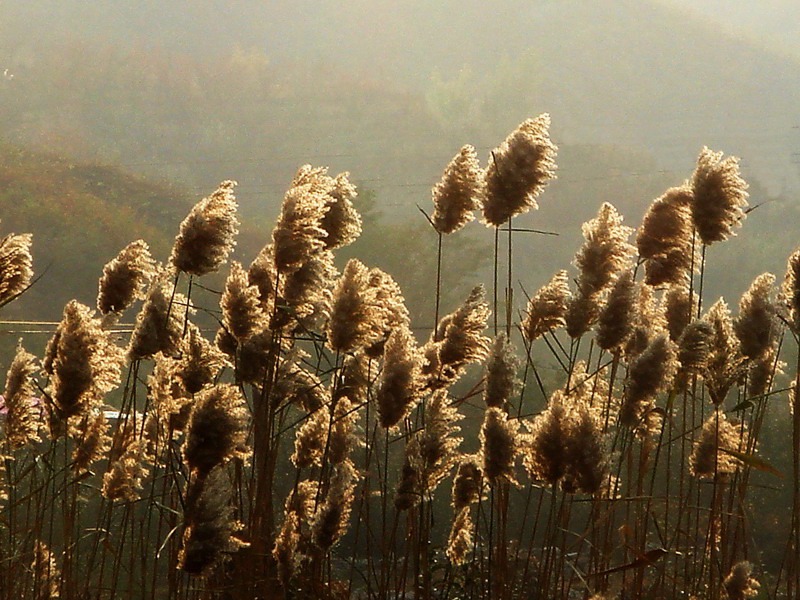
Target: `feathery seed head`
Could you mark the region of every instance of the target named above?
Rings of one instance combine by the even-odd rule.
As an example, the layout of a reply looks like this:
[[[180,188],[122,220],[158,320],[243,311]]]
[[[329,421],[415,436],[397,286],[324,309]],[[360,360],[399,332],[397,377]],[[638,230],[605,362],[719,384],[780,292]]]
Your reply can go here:
[[[489,226],[498,227],[514,216],[537,208],[536,200],[548,182],[555,177],[557,147],[552,142],[549,137],[550,115],[545,113],[536,118],[527,120],[511,133],[501,145],[492,152],[488,168],[485,175],[486,195],[483,208],[483,220]]]
[[[723,241],[733,235],[733,227],[739,227],[746,214],[743,209],[747,206],[747,184],[741,177],[739,171],[739,159],[735,157],[723,158],[723,152],[715,152],[704,146],[699,155],[696,167],[691,179],[692,199],[691,206],[692,218],[698,234],[703,244],[708,245],[718,241]]]
[[[627,269],[619,274],[615,280],[608,295],[606,302],[599,315],[596,339],[599,347],[608,351],[618,350],[624,343],[633,330],[634,318],[636,308],[637,292],[632,269]]]
[[[155,275],[155,262],[151,256],[148,245],[142,240],[137,240],[126,246],[117,256],[104,266],[102,276],[99,281],[99,288],[97,300],[97,307],[100,313],[104,315],[111,313],[120,314],[129,307],[135,300],[144,298],[144,287],[147,281]]]
[[[651,407],[658,393],[669,388],[677,369],[674,344],[666,332],[662,332],[652,339],[645,350],[632,361],[628,371],[628,379],[619,416],[620,421],[624,426],[635,427],[640,425]]]
[[[33,276],[32,261],[30,250],[32,239],[32,234],[9,234],[0,241],[0,306],[7,304],[24,291],[30,283]]]
[[[751,576],[753,569],[753,565],[745,560],[734,565],[729,573],[723,582],[723,586],[728,596],[728,600],[745,600],[757,596],[760,585],[758,581]]]
[[[488,481],[494,485],[504,480],[516,484],[516,480],[514,476],[514,465],[518,449],[518,433],[519,423],[515,420],[509,421],[505,412],[497,408],[490,407],[486,410],[480,433],[481,451],[483,459],[483,471]]]
[[[265,326],[267,319],[262,310],[257,287],[249,284],[247,274],[240,263],[233,261],[220,303],[222,314],[223,323],[225,327],[240,343],[251,335]]]
[[[33,405],[33,400],[37,394],[34,382],[34,377],[37,369],[35,356],[29,353],[24,349],[20,340],[18,344],[15,356],[7,372],[6,381],[3,395],[7,411],[5,419],[5,436],[10,449],[20,448],[30,443],[40,441],[39,432],[41,417],[41,410]]]
[[[410,330],[406,327],[397,329],[390,335],[384,350],[384,364],[376,393],[376,398],[380,422],[382,427],[389,428],[393,427],[402,420],[419,400],[420,392],[420,373],[422,357]]]
[[[436,184],[432,191],[434,210],[431,220],[436,231],[442,234],[450,234],[462,228],[470,221],[474,219],[473,211],[480,209],[483,201],[484,191],[484,173],[480,166],[475,149],[469,145],[465,145],[447,166],[439,183]]]
[[[228,384],[219,384],[204,390],[197,394],[189,419],[186,436],[183,446],[183,458],[190,470],[203,476],[209,473],[215,466],[223,464],[235,457],[244,459],[250,454],[246,446],[247,432],[247,411],[244,400],[238,387]]]
[[[547,333],[564,326],[568,303],[571,295],[568,283],[567,270],[561,270],[554,275],[552,279],[538,290],[528,303],[527,313],[522,325],[522,333],[529,342]]]
[[[740,464],[739,460],[723,450],[741,451],[742,438],[736,425],[727,420],[726,415],[717,409],[705,422],[699,435],[689,460],[690,470],[695,477],[713,477],[717,474],[729,474],[734,473]]]
[[[170,258],[171,265],[178,271],[200,276],[216,271],[225,261],[235,244],[235,237],[238,233],[237,203],[233,192],[236,182],[228,180],[222,182],[213,194],[196,204],[181,224],[179,233],[175,241]]]
[[[493,344],[486,365],[485,386],[483,396],[487,406],[505,409],[508,401],[513,394],[515,386],[518,381],[516,375],[519,365],[519,361],[513,350],[513,346],[505,333],[499,333]]]
[[[791,330],[795,333],[800,333],[800,247],[798,247],[790,256],[787,262],[787,269],[782,286],[780,297],[781,306],[786,314],[786,320]]]
[[[765,355],[777,340],[776,308],[769,297],[776,277],[770,273],[765,273],[758,276],[741,298],[739,305],[739,314],[733,323],[733,330],[740,343],[741,352],[746,358],[754,360]]]
[[[316,254],[326,248],[327,231],[322,228],[322,220],[329,210],[327,188],[314,181],[312,176],[311,181],[295,184],[286,192],[281,209],[281,213],[272,233],[274,263],[278,273],[284,274],[296,270]]]

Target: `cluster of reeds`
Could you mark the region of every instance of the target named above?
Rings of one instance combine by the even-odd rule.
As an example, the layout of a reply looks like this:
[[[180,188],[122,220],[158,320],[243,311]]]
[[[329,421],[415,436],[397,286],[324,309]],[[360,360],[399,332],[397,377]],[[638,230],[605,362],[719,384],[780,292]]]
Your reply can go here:
[[[792,508],[782,565],[771,565],[769,595],[790,598],[800,595],[800,449],[800,351],[791,372],[792,389],[780,389],[783,341],[800,335],[800,249],[794,253],[779,291],[771,274],[760,275],[742,297],[735,316],[721,298],[713,303],[702,296],[707,247],[727,239],[744,218],[747,194],[736,160],[703,148],[691,178],[654,201],[637,231],[608,203],[582,228],[585,241],[575,255],[573,276],[560,269],[515,316],[512,288],[512,218],[531,208],[554,175],[556,149],[548,135],[549,115],[526,121],[492,153],[485,170],[469,145],[460,150],[432,192],[440,271],[443,241],[482,212],[484,223],[495,228],[495,259],[501,226],[507,231],[508,275],[504,306],[498,298],[498,259],[491,302],[481,286],[440,319],[439,281],[435,290],[436,322],[427,339],[417,338],[399,287],[389,274],[353,258],[338,271],[334,252],[359,237],[361,226],[350,176],[304,165],[290,184],[270,240],[248,267],[232,261],[223,289],[216,292],[199,280],[225,266],[239,229],[233,181],[197,204],[182,224],[169,260],[160,265],[141,239],[127,246],[102,271],[96,309],[71,301],[40,360],[20,346],[7,372],[0,480],[0,598],[450,598],[749,598],[759,593],[755,572],[765,570],[751,541],[751,480],[754,470],[776,472],[757,449],[768,407],[789,395],[792,408]],[[31,280],[30,236],[8,236],[0,253],[0,305],[20,294]],[[130,332],[120,325],[123,312],[139,306]]]

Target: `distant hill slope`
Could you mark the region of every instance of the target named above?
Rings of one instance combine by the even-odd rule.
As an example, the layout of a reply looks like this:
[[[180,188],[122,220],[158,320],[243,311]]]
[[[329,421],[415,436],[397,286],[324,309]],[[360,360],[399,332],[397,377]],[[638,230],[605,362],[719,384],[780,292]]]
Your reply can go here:
[[[254,90],[230,86],[230,102],[248,115],[250,131],[261,131],[264,165],[274,165],[268,146],[292,156],[302,143],[287,144],[270,123],[279,123],[295,137],[314,137],[319,152],[335,156],[349,151],[348,132],[370,140],[385,153],[377,135],[400,135],[409,146],[407,130],[414,129],[420,147],[433,147],[442,133],[431,128],[413,101],[400,101],[382,115],[371,112],[388,97],[360,89],[364,80],[385,81],[384,88],[427,91],[433,72],[452,80],[466,64],[473,74],[466,92],[480,97],[487,82],[503,86],[494,91],[497,126],[481,139],[463,139],[481,147],[493,144],[516,124],[507,114],[552,112],[556,137],[571,143],[604,143],[645,147],[667,168],[686,170],[704,143],[744,157],[747,168],[776,191],[800,185],[791,154],[800,150],[800,80],[800,63],[677,8],[655,0],[510,0],[490,4],[479,0],[318,2],[309,0],[256,3],[247,1],[109,2],[101,6],[68,0],[56,4],[34,0],[0,6],[0,59],[23,71],[47,42],[67,38],[111,42],[116,48],[160,47],[165,57],[191,55],[195,61],[228,55],[234,47],[255,48],[272,60],[293,62],[313,75],[319,91],[289,82],[288,107],[265,99]],[[143,115],[160,117],[167,109],[126,110],[127,102],[157,100],[165,106],[179,99],[169,94],[148,98],[148,85],[154,79],[137,65],[115,59],[123,74],[140,83],[139,90],[122,99],[118,120],[99,120],[95,136]],[[200,107],[172,111],[178,122],[202,125],[207,135],[220,135],[229,146],[248,151],[257,146],[232,124],[245,118],[236,111],[213,118],[203,115]],[[512,60],[529,52],[537,60],[508,80],[493,81],[491,76],[504,56]],[[60,92],[85,83],[86,72],[66,64],[53,89]],[[367,98],[363,105],[345,98],[324,77],[341,78],[351,72],[353,93]],[[212,69],[191,81],[195,92],[225,79],[224,63],[217,74]],[[139,148],[149,162],[160,160],[146,139]],[[181,65],[174,57],[160,66],[156,78]],[[360,170],[369,177],[385,177],[378,167],[370,165]],[[326,96],[336,98],[327,110],[317,109]],[[316,62],[333,67],[310,69],[302,65]],[[101,94],[90,99],[95,104],[107,99]],[[260,113],[246,103],[261,102]],[[200,139],[189,145],[201,147],[208,142]],[[35,105],[31,125],[38,126]],[[365,114],[363,127],[354,115]],[[294,165],[279,172],[284,179]]]
[[[160,260],[166,260],[179,223],[193,204],[185,193],[166,186],[143,181],[114,168],[74,163],[62,158],[0,145],[0,234],[32,232],[33,242],[34,270],[41,278],[29,291],[2,311],[5,319],[12,315],[57,320],[65,303],[73,297],[94,307],[97,284],[103,265],[131,241],[142,238],[149,244],[155,257]]]

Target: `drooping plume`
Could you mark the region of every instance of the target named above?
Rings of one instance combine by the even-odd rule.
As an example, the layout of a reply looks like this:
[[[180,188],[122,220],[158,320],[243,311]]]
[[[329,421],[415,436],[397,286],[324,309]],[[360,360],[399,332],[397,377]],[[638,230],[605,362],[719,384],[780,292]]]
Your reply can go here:
[[[486,365],[485,387],[483,397],[487,406],[506,409],[507,404],[513,394],[517,380],[516,375],[519,364],[519,360],[514,353],[514,348],[505,333],[501,332],[494,341]]]
[[[327,232],[322,226],[322,221],[329,210],[327,187],[310,175],[303,175],[302,167],[291,187],[286,193],[281,208],[281,213],[272,233],[274,263],[278,273],[283,274],[294,271],[326,247]]]
[[[434,227],[439,234],[450,234],[462,228],[469,222],[474,219],[473,211],[479,210],[482,204],[484,193],[484,173],[480,166],[475,149],[469,145],[465,145],[447,166],[440,181],[432,190],[434,209],[431,219]]]
[[[697,477],[712,477],[716,474],[729,474],[734,473],[741,462],[724,450],[741,451],[742,439],[737,425],[728,421],[725,414],[718,410],[707,418],[704,424],[696,442],[692,453],[689,459],[690,469],[693,475]]]
[[[163,272],[152,281],[145,300],[137,317],[128,350],[128,355],[131,360],[152,358],[156,353],[160,352],[172,356],[178,352],[185,322],[192,310],[185,295],[173,292],[173,286],[168,282],[167,273]]]
[[[655,286],[666,284],[680,284],[686,282],[692,267],[692,224],[690,206],[693,191],[687,186],[671,188],[653,202],[648,209],[636,237],[636,243],[640,259],[645,259],[645,280],[647,284]]]
[[[72,299],[65,307],[52,362],[53,373],[48,397],[52,399],[52,405],[48,407],[51,412],[51,425],[86,413],[90,407],[100,402],[103,395],[119,385],[123,356],[122,350],[113,343],[102,329],[98,320],[93,318],[89,308]]]
[[[696,167],[690,182],[692,193],[691,211],[694,224],[701,241],[706,245],[725,240],[733,234],[733,229],[739,226],[746,215],[744,209],[747,205],[747,184],[741,177],[739,171],[739,159],[735,157],[723,158],[723,152],[715,152],[704,146],[699,155]]]
[[[197,276],[201,276],[216,271],[224,263],[235,244],[235,237],[238,233],[237,203],[233,192],[236,182],[228,180],[221,183],[216,191],[210,197],[205,198],[195,205],[181,224],[179,233],[175,241],[169,261],[176,270]]]
[[[0,306],[5,305],[25,290],[33,277],[32,258],[30,251],[32,240],[32,234],[9,234],[0,241]]]
[[[733,323],[733,330],[739,341],[742,354],[748,359],[755,360],[767,354],[775,341],[778,326],[775,319],[776,309],[770,298],[775,276],[770,273],[765,273],[758,276],[747,291],[742,296],[739,305],[739,314]]]
[[[522,333],[529,342],[547,333],[564,326],[568,304],[571,294],[568,283],[567,270],[561,270],[555,274],[549,282],[540,288],[528,303],[526,316],[522,323]]]
[[[184,520],[185,527],[182,540],[182,545],[178,555],[178,568],[192,575],[208,574],[218,565],[229,559],[230,554],[247,544],[234,535],[244,526],[234,518],[234,509],[230,504],[231,491],[230,484],[221,468],[216,468],[205,477],[190,480],[189,487],[186,493]]]
[[[528,437],[524,459],[525,466],[532,478],[542,481],[552,486],[556,485],[566,475],[567,465],[567,451],[566,442],[568,435],[568,411],[565,403],[566,399],[562,391],[558,389],[550,398],[546,409],[535,418],[531,433]]]
[[[183,456],[188,468],[202,476],[208,474],[215,466],[223,464],[235,457],[244,458],[249,454],[246,444],[247,434],[247,412],[244,399],[237,387],[229,384],[218,384],[199,393],[196,397],[187,428],[187,432],[183,447]]]
[[[460,377],[467,365],[475,362],[479,362],[487,357],[491,346],[491,339],[480,334],[485,330],[490,312],[489,307],[485,300],[484,286],[475,287],[463,304],[454,312],[442,318],[423,349],[425,360],[422,372],[426,379],[426,387],[434,390],[446,387]]]
[[[484,419],[480,433],[481,451],[483,459],[483,472],[487,480],[494,485],[504,480],[515,484],[514,465],[519,446],[518,433],[519,422],[515,420],[509,420],[505,412],[496,408],[488,408],[485,412]]]
[[[246,273],[240,263],[234,261],[231,265],[230,272],[225,284],[225,289],[221,298],[222,319],[226,328],[240,343],[251,335],[265,326],[268,319],[263,312],[259,299],[258,288],[250,284]]]
[[[23,348],[20,340],[14,357],[7,373],[3,396],[7,411],[5,419],[5,436],[10,449],[16,449],[40,440],[39,431],[41,424],[41,408],[34,405],[34,400],[37,394],[34,379],[37,369],[35,356],[29,353]]]
[[[498,227],[514,216],[537,208],[536,200],[548,182],[555,177],[555,160],[557,148],[549,138],[550,115],[545,113],[536,118],[527,120],[511,133],[501,145],[492,152],[485,177],[486,187],[486,196],[483,208],[483,217],[486,225]]]
[[[99,288],[97,300],[97,307],[100,313],[104,315],[111,313],[121,313],[129,307],[135,300],[144,298],[144,287],[146,283],[155,273],[155,263],[150,253],[148,245],[142,240],[137,240],[127,245],[117,256],[104,266],[102,276],[99,281]]]
[[[420,398],[420,373],[422,358],[416,344],[412,332],[405,327],[394,331],[390,336],[385,346],[383,370],[378,383],[376,398],[380,423],[382,427],[388,428],[393,427],[404,418]]]
[[[340,274],[334,265],[333,252],[323,250],[308,261],[297,270],[286,276],[283,287],[283,297],[274,318],[270,324],[272,328],[282,327],[288,324],[293,327],[303,330],[319,330],[326,326],[330,318],[333,295],[333,288]]]

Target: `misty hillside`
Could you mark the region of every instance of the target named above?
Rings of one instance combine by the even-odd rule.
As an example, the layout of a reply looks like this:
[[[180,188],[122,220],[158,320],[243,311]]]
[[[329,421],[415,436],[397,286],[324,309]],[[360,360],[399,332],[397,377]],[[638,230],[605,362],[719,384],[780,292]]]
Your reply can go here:
[[[0,58],[25,76],[26,65],[34,64],[44,41],[90,39],[99,44],[113,41],[115,48],[157,45],[164,55],[225,56],[235,47],[251,48],[277,63],[288,61],[323,65],[314,71],[317,77],[353,78],[355,90],[367,79],[399,91],[413,91],[440,98],[442,84],[461,101],[446,105],[452,122],[443,125],[457,142],[490,148],[523,118],[546,110],[553,113],[554,133],[562,142],[609,143],[648,148],[666,168],[688,169],[703,144],[745,157],[745,167],[777,191],[799,184],[791,155],[800,148],[797,112],[800,89],[797,62],[716,28],[708,18],[692,18],[688,12],[654,2],[569,0],[561,2],[508,2],[489,8],[485,3],[448,1],[432,4],[414,0],[401,4],[382,2],[323,3],[173,2],[84,4],[32,2],[0,8],[5,26]],[[322,115],[312,109],[297,134],[315,136],[322,154],[342,154],[352,150],[347,141],[325,130],[334,127],[338,113]],[[419,147],[430,147],[442,134],[423,125]],[[379,124],[394,136],[408,127],[385,117]],[[469,131],[457,125],[467,120],[488,122],[479,132]],[[265,105],[264,120],[287,117]],[[439,149],[443,161],[455,150]]]
[[[141,238],[149,244],[154,255],[163,260],[168,256],[177,227],[192,204],[186,194],[168,186],[150,183],[113,168],[78,163],[53,155],[38,153],[0,145],[0,207],[2,235],[13,233],[33,233],[34,271],[42,278],[16,302],[9,306],[7,314],[24,314],[28,317],[58,319],[64,303],[73,298],[94,306],[97,283],[104,264],[115,256],[128,243]]]

